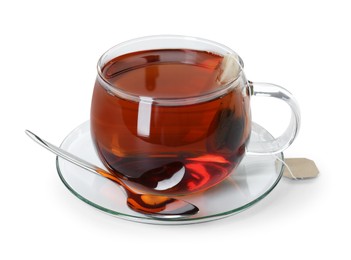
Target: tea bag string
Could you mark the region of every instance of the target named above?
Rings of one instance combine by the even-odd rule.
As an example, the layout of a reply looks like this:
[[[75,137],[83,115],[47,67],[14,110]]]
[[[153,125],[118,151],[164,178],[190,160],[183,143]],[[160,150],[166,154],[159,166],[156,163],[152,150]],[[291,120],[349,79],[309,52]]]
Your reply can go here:
[[[284,160],[280,158],[276,155],[273,155],[275,158],[276,159],[282,163],[288,171],[290,174],[292,178],[292,179],[297,180],[299,179],[293,174],[293,173],[289,166]]]

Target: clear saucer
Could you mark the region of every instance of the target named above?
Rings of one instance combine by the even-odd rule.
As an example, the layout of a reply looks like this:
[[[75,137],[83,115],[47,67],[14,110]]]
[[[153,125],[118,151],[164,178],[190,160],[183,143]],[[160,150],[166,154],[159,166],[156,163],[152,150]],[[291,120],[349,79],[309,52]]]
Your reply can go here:
[[[271,192],[281,179],[283,171],[283,153],[277,155],[257,156],[251,156],[247,155],[236,170],[224,181],[218,185],[204,192],[188,196],[181,197],[181,199],[194,204],[200,209],[197,214],[187,218],[169,219],[158,218],[140,214],[130,209],[126,204],[126,197],[124,192],[118,185],[107,179],[89,172],[57,157],[57,168],[60,178],[68,189],[77,197],[83,201],[99,210],[119,218],[143,223],[162,224],[185,224],[196,223],[214,220],[229,216],[240,212],[255,204]],[[61,145],[61,148],[79,156],[105,169],[94,148],[91,137],[90,130],[90,122],[88,121],[79,126],[68,135]],[[260,140],[265,141],[273,138],[265,129],[254,123],[251,140]]]

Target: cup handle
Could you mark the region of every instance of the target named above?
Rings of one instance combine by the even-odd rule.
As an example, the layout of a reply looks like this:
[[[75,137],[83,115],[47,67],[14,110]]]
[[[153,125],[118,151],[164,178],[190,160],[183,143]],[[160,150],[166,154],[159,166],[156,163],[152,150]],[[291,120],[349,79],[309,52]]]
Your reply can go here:
[[[300,126],[301,119],[300,112],[298,105],[295,99],[290,92],[283,88],[277,85],[266,83],[257,83],[249,82],[249,84],[252,96],[258,97],[275,98],[280,99],[284,101],[290,106],[291,110],[291,117],[290,122],[286,130],[279,137],[274,139],[270,141],[252,142],[249,143],[246,153],[250,155],[267,155],[280,153],[290,146],[296,137],[299,130]],[[260,134],[261,127],[256,124],[252,124],[252,130],[254,130]]]

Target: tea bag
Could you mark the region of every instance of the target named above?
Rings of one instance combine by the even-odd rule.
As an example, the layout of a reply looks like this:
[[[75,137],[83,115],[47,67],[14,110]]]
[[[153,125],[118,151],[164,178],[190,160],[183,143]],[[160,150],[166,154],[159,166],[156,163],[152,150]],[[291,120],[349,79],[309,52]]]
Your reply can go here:
[[[288,158],[281,162],[286,166],[284,171],[283,176],[288,178],[298,180],[303,179],[307,179],[317,177],[319,173],[319,171],[316,165],[312,160],[304,158]],[[220,71],[216,80],[222,84],[225,84],[236,78],[241,69],[239,61],[239,57],[236,54],[232,53],[233,54],[225,55],[220,65]]]
[[[220,65],[220,71],[218,76],[216,80],[222,84],[225,84],[229,82],[233,79],[237,77],[237,76],[240,71],[240,66],[238,61],[239,59],[237,55],[235,54],[231,54],[224,56],[224,57]]]
[[[317,177],[319,173],[319,171],[316,165],[312,160],[305,158],[286,158],[285,160],[285,164],[286,166],[283,175],[285,177],[296,180],[307,179]]]

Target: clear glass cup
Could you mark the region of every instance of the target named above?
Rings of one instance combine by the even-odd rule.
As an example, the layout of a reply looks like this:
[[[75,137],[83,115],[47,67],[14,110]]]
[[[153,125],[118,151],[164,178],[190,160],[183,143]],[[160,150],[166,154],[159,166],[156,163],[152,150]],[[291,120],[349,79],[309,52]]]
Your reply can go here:
[[[112,48],[102,55],[98,63],[98,72],[91,107],[91,132],[95,147],[102,161],[109,170],[120,178],[132,189],[144,193],[172,196],[187,195],[205,190],[221,182],[230,174],[235,174],[235,170],[246,154],[274,154],[282,152],[294,141],[300,127],[300,114],[298,106],[292,95],[285,89],[276,85],[265,83],[254,83],[247,80],[243,70],[243,62],[239,55],[229,48],[213,41],[191,37],[166,35],[140,38],[122,43]],[[250,102],[252,96],[281,99],[291,107],[291,118],[288,126],[281,136],[272,140],[259,142],[249,142],[252,129]]]

